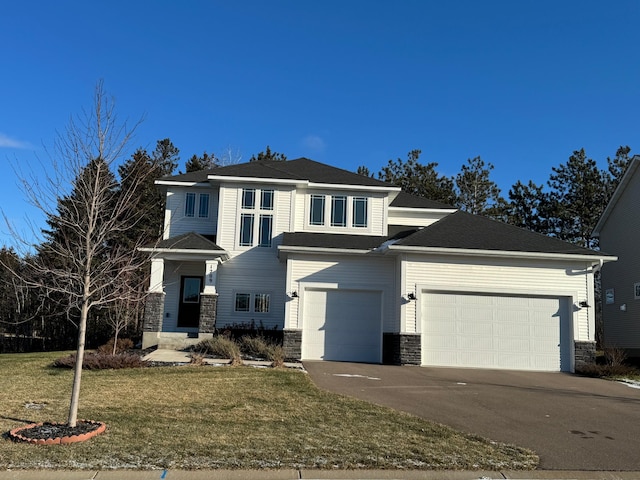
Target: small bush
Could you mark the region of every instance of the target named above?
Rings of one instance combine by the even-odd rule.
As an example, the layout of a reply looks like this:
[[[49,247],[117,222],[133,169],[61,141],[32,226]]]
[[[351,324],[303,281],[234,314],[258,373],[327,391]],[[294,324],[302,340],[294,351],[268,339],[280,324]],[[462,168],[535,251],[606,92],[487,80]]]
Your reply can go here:
[[[115,355],[120,354],[132,349],[133,349],[134,345],[132,340],[127,338],[118,338],[116,346]],[[114,338],[111,338],[107,343],[101,346],[97,350],[97,352],[102,354],[111,355],[113,354]]]
[[[283,347],[279,345],[271,345],[270,353],[267,359],[272,362],[271,366],[276,368],[280,368],[284,366],[284,362],[285,358],[284,351]]]
[[[138,355],[123,353],[115,355],[100,353],[93,353],[89,352],[84,355],[83,362],[83,369],[90,370],[115,369],[134,368],[147,367],[147,363]],[[75,353],[68,356],[55,360],[52,365],[57,368],[74,368],[76,361],[76,354]]]
[[[271,346],[271,344],[264,339],[266,338],[259,336],[243,336],[240,341],[240,348],[242,353],[250,357],[257,358],[265,359],[268,357],[268,353]]]
[[[194,350],[202,354],[208,354],[220,358],[230,359],[232,365],[242,365],[241,351],[237,343],[223,335],[219,335],[209,339],[205,340],[199,343],[195,346]]]
[[[612,365],[590,364],[588,365],[583,365],[576,368],[576,373],[589,377],[600,378],[620,377],[638,375],[638,370],[631,366],[625,365]]]

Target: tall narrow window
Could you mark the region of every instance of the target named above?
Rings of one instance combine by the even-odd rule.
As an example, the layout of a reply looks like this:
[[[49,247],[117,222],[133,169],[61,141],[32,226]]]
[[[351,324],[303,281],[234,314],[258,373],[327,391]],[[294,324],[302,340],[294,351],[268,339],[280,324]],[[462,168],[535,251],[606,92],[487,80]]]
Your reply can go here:
[[[273,210],[273,208],[274,190],[262,190],[261,193],[261,199],[260,208],[264,210]]]
[[[353,197],[353,227],[367,227],[367,197]]]
[[[246,214],[242,213],[240,220],[240,246],[253,246],[253,236],[254,214]]]
[[[331,226],[346,226],[346,206],[347,204],[345,196],[332,196],[331,215]]]
[[[271,247],[272,226],[272,222],[273,218],[272,215],[260,215],[259,222],[259,247]]]
[[[242,208],[249,209],[253,209],[255,206],[255,189],[243,189],[242,192]]]
[[[198,216],[201,218],[207,218],[209,215],[209,194],[200,194],[199,199],[199,205]]]
[[[185,202],[185,216],[188,217],[194,217],[195,215],[195,200],[196,196],[195,193],[186,193]]]
[[[269,313],[270,294],[255,294],[254,301],[254,312],[259,313]]]
[[[324,225],[325,198],[323,195],[311,195],[310,216],[310,225]]]

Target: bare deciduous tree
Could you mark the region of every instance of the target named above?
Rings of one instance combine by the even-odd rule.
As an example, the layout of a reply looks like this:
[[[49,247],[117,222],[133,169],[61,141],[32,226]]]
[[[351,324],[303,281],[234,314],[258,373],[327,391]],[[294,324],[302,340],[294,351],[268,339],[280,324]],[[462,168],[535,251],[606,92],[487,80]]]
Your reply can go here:
[[[137,189],[145,179],[142,172],[139,177],[117,182],[113,172],[125,154],[138,121],[131,130],[117,120],[114,101],[105,94],[101,81],[96,87],[92,109],[71,120],[64,132],[60,133],[49,156],[51,161],[45,172],[28,176],[20,175],[23,189],[29,201],[46,216],[49,229],[44,231],[39,253],[26,257],[31,273],[24,279],[29,286],[44,292],[64,303],[68,317],[77,319],[78,335],[76,360],[68,420],[68,426],[76,426],[86,337],[87,319],[92,310],[135,300],[143,290],[122,280],[137,273],[148,260],[134,251],[141,245],[123,245],[116,240],[122,233],[134,227],[140,219],[135,208]]]

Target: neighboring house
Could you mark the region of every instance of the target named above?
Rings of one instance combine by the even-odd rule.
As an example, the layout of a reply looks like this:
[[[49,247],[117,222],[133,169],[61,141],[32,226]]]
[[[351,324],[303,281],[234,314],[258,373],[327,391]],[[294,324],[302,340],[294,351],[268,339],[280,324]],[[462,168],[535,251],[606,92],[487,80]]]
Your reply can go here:
[[[617,256],[619,260],[602,268],[601,279],[604,333],[604,345],[608,347],[624,348],[630,356],[640,357],[640,218],[638,212],[640,205],[640,156],[636,155],[632,159],[625,173],[595,228],[592,236],[599,238],[600,248]]]
[[[304,158],[284,162],[253,162],[163,178],[155,183],[166,192],[165,238],[147,250],[153,253],[150,290],[145,316],[143,345],[183,345],[210,336],[216,327],[253,324],[282,329],[286,356],[298,359],[559,371],[573,371],[577,363],[594,360],[593,271],[614,258],[482,217],[460,212],[449,206],[403,193],[396,186]]]

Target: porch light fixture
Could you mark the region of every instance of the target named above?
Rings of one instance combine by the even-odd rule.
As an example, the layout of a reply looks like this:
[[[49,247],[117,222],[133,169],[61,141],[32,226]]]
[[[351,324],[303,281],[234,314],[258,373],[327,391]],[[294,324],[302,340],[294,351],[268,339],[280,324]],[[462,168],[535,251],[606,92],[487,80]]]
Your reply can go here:
[[[298,294],[297,291],[293,291],[286,294],[288,295],[288,296],[292,298],[298,298]]]
[[[411,301],[416,300],[416,296],[415,293],[411,292],[406,295],[407,299]]]
[[[587,301],[580,301],[579,304],[580,307],[583,308],[590,308],[590,306]]]

